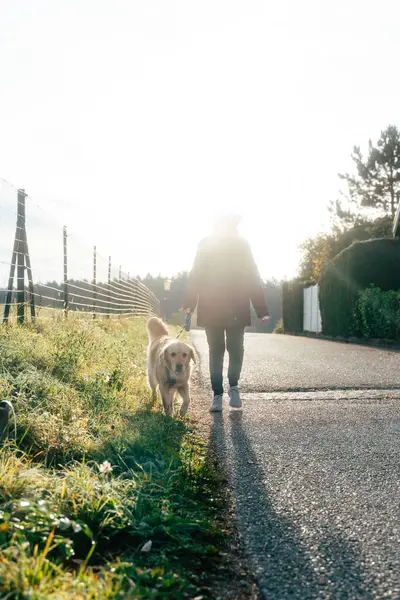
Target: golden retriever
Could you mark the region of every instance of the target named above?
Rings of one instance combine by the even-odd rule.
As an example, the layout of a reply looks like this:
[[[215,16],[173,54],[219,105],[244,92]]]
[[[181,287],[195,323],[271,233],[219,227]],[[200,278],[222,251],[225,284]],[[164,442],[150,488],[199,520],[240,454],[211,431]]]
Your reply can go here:
[[[191,360],[195,361],[195,352],[191,346],[183,342],[170,337],[165,323],[157,317],[151,317],[147,324],[149,343],[147,351],[147,364],[148,382],[152,392],[153,403],[157,396],[156,390],[158,385],[161,394],[165,415],[172,415],[174,396],[177,390],[183,401],[180,410],[180,415],[184,416],[187,412],[190,403],[189,386],[191,367]]]

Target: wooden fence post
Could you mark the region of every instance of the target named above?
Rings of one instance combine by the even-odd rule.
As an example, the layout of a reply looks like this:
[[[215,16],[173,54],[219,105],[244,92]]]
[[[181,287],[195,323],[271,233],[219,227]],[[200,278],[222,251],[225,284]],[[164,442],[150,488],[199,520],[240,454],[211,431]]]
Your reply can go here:
[[[111,260],[111,256],[109,256],[108,267],[108,313],[107,318],[110,318],[110,306],[111,288],[111,264],[112,266]]]
[[[68,278],[68,267],[67,244],[67,228],[65,225],[63,228],[63,273],[64,277],[63,296],[64,314],[66,318],[68,315],[69,301]]]
[[[27,270],[30,300],[31,316],[33,321],[35,318],[35,305],[32,273],[27,240],[25,210],[25,199],[27,195],[23,189],[19,189],[17,197],[17,221],[10,270],[8,286],[3,319],[4,323],[8,322],[10,313],[15,272],[15,267],[17,267],[17,320],[19,324],[23,324],[25,319],[25,269]]]
[[[25,199],[26,195],[24,190],[18,190],[17,213],[17,230],[16,234],[18,243],[17,250],[17,320],[19,324],[23,324],[25,319],[25,281],[24,246],[23,233],[25,230]]]
[[[97,276],[97,257],[96,246],[94,246],[93,255],[93,279],[92,283],[93,287],[93,318],[96,318],[96,310],[97,290],[97,286],[96,282]]]

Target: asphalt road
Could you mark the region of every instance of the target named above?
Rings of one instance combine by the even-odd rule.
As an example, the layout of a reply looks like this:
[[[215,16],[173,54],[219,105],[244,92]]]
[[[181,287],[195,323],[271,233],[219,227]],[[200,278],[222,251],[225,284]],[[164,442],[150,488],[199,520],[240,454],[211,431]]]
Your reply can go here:
[[[400,354],[307,339],[252,334],[247,337],[247,354],[243,389],[244,411],[230,411],[226,405],[223,414],[212,414],[212,442],[227,471],[235,502],[239,528],[263,595],[268,600],[305,599],[360,599],[400,598],[400,390],[377,390],[378,387],[398,387]],[[201,360],[200,370],[202,385],[208,388],[207,357],[203,332],[192,332]],[[290,388],[309,390],[304,392],[281,392]],[[210,397],[204,393],[205,409]]]
[[[249,392],[258,391],[324,389],[384,388],[400,388],[400,352],[371,348],[363,346],[291,336],[248,333],[245,337],[245,356],[241,384],[241,390]],[[200,330],[192,331],[192,338],[203,359],[201,368],[204,380],[208,382],[208,349],[204,332]]]

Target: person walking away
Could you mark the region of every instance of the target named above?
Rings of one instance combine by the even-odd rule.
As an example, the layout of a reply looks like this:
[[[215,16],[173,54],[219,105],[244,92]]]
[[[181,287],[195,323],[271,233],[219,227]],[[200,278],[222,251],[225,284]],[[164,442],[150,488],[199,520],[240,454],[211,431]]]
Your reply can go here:
[[[209,349],[209,362],[211,383],[214,397],[210,407],[210,412],[221,412],[223,404],[223,368],[225,349],[227,349],[229,357],[228,377],[229,385],[229,405],[233,408],[241,408],[242,404],[238,387],[244,355],[244,335],[245,327],[251,325],[250,301],[258,317],[264,323],[268,323],[269,315],[259,274],[248,242],[239,235],[238,230],[240,219],[235,213],[219,217],[216,221],[213,234],[200,242],[189,278],[187,291],[183,308],[187,314],[192,314],[197,306],[197,324],[205,328]]]

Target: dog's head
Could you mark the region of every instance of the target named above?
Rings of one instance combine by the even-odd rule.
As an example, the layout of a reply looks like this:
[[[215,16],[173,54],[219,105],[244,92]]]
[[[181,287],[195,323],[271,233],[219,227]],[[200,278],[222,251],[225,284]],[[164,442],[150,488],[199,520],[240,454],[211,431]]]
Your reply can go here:
[[[164,350],[164,359],[166,364],[170,370],[177,374],[181,373],[184,374],[188,372],[190,365],[190,360],[195,361],[195,353],[192,347],[184,342],[177,341],[168,344]]]

